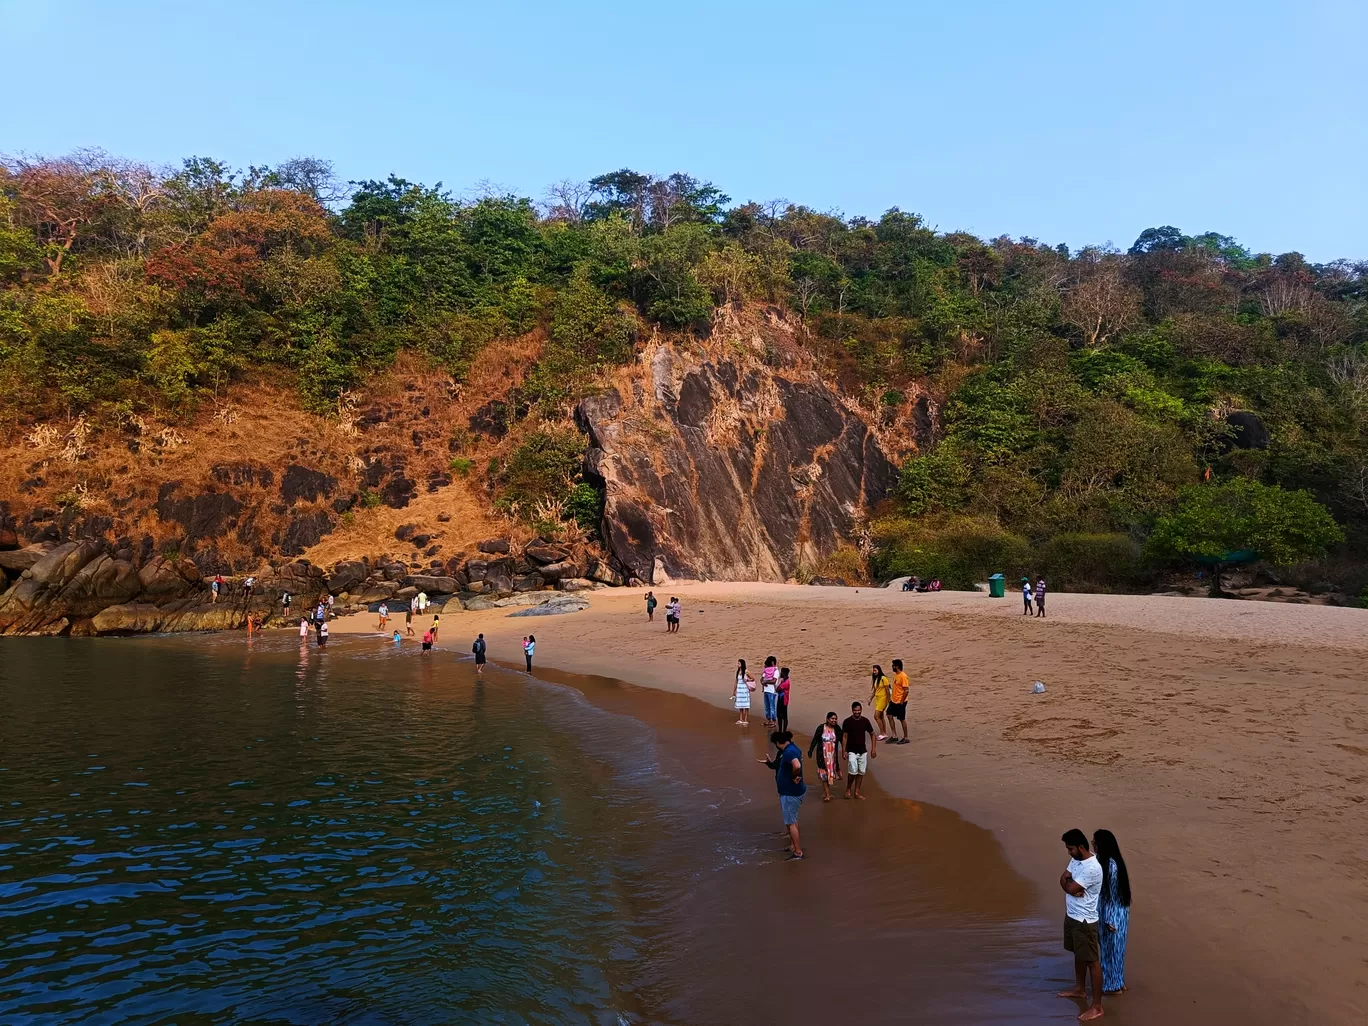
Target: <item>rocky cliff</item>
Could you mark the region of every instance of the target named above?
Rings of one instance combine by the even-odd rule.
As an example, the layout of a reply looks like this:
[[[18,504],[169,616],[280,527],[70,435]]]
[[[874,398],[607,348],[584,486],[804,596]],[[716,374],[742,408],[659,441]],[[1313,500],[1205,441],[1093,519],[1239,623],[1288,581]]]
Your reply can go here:
[[[680,347],[659,339],[645,348],[636,374],[624,375],[616,386],[578,404],[577,420],[591,439],[586,470],[605,487],[604,540],[609,551],[627,575],[658,583],[665,577],[781,581],[815,567],[842,543],[853,541],[866,510],[889,494],[897,483],[893,439],[881,439],[864,417],[821,379],[782,323],[772,320],[763,328],[722,325],[706,346]]]

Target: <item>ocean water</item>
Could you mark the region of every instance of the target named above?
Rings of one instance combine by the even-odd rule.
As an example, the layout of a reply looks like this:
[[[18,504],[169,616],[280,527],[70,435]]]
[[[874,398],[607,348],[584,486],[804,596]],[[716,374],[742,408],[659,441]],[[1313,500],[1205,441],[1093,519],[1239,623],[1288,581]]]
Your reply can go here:
[[[840,987],[851,960],[878,975],[865,1020],[936,1021],[968,1009],[971,1021],[1040,1021],[1044,1010],[1030,984],[1046,951],[1044,926],[1031,918],[1029,888],[989,854],[949,859],[949,866],[986,859],[971,900],[942,885],[945,848],[967,851],[985,838],[944,810],[906,803],[865,822],[831,816],[810,828],[811,860],[783,865],[771,781],[754,760],[762,750],[716,725],[713,709],[608,682],[545,681],[493,667],[482,681],[457,654],[339,636],[323,651],[285,636],[139,639],[7,639],[0,644],[0,1023],[601,1023],[781,1021],[810,1007],[812,987]]]

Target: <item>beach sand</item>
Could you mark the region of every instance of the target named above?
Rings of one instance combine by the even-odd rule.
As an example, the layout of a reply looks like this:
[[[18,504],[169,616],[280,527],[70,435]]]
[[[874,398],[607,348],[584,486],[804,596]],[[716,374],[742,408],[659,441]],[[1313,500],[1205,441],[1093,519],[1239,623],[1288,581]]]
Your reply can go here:
[[[1368,1021],[1368,832],[1368,688],[1361,669],[1368,650],[1368,612],[1341,608],[1169,597],[1050,594],[1046,620],[1022,617],[1019,598],[751,584],[679,584],[656,592],[683,600],[682,631],[667,636],[661,612],[647,624],[640,589],[594,592],[589,610],[568,615],[509,619],[506,610],[442,615],[440,648],[467,654],[476,631],[486,633],[491,659],[521,667],[520,637],[537,635],[537,665],[689,694],[715,705],[729,721],[734,660],[744,656],[756,672],[770,653],[793,670],[792,728],[804,739],[829,708],[846,715],[851,701],[869,699],[869,664],[903,658],[914,683],[908,712],[913,744],[881,748],[871,773],[888,793],[947,806],[998,837],[1013,867],[1038,884],[1038,910],[1047,917],[1063,917],[1057,879],[1067,860],[1058,836],[1069,827],[1113,829],[1129,862],[1135,896],[1127,964],[1128,993],[1108,1000],[1108,1021],[1136,1023],[1355,1023]],[[375,615],[361,614],[337,622],[333,632],[373,632]],[[1038,986],[1058,989],[1070,981],[1071,965],[1061,949],[1056,970]],[[1047,693],[1030,693],[1037,678]]]

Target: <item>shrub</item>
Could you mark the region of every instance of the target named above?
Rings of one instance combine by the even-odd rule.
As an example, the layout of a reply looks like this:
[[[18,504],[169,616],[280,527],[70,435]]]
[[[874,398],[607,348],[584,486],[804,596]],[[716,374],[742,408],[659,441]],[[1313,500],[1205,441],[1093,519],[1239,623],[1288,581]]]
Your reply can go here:
[[[1113,533],[1063,533],[1053,537],[1036,548],[1033,554],[1033,573],[1045,576],[1054,590],[1126,590],[1140,585],[1145,580],[1141,568],[1139,547],[1128,535]]]
[[[467,477],[474,465],[473,459],[466,457],[454,457],[449,462],[449,469],[454,473],[462,477]]]
[[[995,571],[1018,577],[1029,570],[1029,548],[1025,540],[1003,529],[994,520],[960,517],[933,520],[894,519],[876,522],[873,526],[876,550],[870,564],[876,578],[883,580],[913,574],[923,578],[939,578],[946,589],[971,590]]]
[[[560,428],[544,428],[529,433],[509,456],[498,473],[498,483],[501,493],[499,503],[506,509],[515,507],[530,514],[533,507],[540,502],[564,500],[571,491],[573,480],[579,475],[586,446],[586,439],[576,431]]]
[[[868,570],[865,559],[857,549],[847,545],[839,547],[820,562],[817,572],[819,576],[838,578],[852,584],[859,584],[868,582]]]
[[[585,532],[597,533],[604,513],[605,497],[601,490],[586,482],[580,482],[571,489],[566,504],[567,511]]]

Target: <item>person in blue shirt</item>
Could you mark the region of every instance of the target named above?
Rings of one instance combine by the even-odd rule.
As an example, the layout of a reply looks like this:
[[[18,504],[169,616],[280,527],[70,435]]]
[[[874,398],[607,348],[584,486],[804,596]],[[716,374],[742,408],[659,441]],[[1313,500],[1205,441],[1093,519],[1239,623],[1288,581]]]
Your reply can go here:
[[[799,860],[804,857],[798,827],[798,812],[807,789],[802,777],[802,752],[793,742],[791,732],[775,730],[770,736],[776,750],[775,758],[757,760],[774,770],[784,824],[790,840],[788,860]]]

